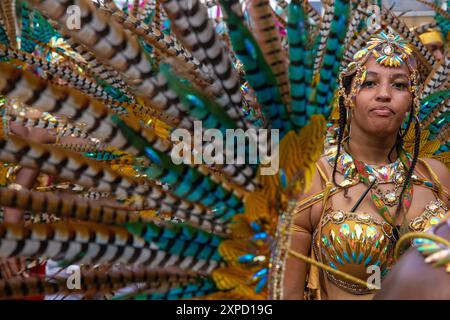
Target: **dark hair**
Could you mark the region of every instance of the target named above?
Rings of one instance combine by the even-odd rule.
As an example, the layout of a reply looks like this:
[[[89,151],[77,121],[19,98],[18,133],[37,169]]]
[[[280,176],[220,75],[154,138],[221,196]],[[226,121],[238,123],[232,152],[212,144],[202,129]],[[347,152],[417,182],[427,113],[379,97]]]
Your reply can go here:
[[[398,216],[402,209],[403,201],[402,201],[406,188],[410,181],[418,159],[420,144],[420,134],[421,136],[419,119],[414,116],[416,107],[413,97],[413,101],[406,127],[402,135],[399,131],[395,144],[390,151],[388,157],[389,161],[391,161],[390,156],[395,147],[399,151],[403,144],[403,139],[410,127],[413,119],[414,119],[415,131],[414,148],[413,157],[405,178],[399,198],[400,199],[398,207],[397,207],[395,216]],[[335,177],[337,169],[337,164],[340,153],[345,130],[347,125],[347,112],[345,104],[345,99],[341,94],[338,99],[339,113],[339,121],[338,140],[337,151],[334,163],[332,175],[332,180],[335,185],[338,186]],[[351,84],[352,78],[351,76],[342,78],[342,83],[345,90],[348,92]]]

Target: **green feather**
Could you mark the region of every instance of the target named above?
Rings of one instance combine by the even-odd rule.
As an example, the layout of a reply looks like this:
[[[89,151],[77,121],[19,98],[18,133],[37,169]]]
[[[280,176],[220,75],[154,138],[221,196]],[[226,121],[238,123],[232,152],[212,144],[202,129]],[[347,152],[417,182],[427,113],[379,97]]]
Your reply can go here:
[[[202,123],[204,127],[211,128],[217,127],[218,123],[222,129],[233,129],[238,128],[236,124],[218,104],[213,101],[210,97],[196,89],[186,81],[183,81],[172,72],[169,65],[163,63],[160,67],[160,71],[164,76],[167,79],[169,87],[180,96],[180,99],[185,106],[190,110],[190,114],[199,119],[202,120],[209,115],[213,117]]]

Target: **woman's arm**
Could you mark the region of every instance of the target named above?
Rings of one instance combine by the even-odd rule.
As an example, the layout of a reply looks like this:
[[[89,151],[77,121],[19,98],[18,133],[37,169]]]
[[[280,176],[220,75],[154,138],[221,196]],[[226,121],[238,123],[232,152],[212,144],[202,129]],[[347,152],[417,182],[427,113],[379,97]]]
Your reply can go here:
[[[284,293],[283,295],[284,299],[293,300],[302,300],[304,297],[304,291],[306,280],[306,276],[309,270],[309,265],[305,262],[291,255],[287,256],[284,271],[284,282],[283,287]],[[290,249],[306,256],[310,255],[312,239],[312,234],[315,228],[315,225],[312,221],[317,219],[312,219],[312,206],[311,206],[297,213],[293,221],[293,227],[291,230],[291,238]],[[307,193],[298,197],[299,202],[321,191],[321,180],[316,168],[311,188]],[[314,211],[318,211],[316,204]]]

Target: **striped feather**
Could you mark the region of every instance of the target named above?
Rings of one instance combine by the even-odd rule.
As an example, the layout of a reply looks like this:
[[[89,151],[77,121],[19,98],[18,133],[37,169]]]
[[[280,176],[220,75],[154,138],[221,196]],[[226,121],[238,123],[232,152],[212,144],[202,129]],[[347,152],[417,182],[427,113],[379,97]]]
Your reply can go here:
[[[134,300],[168,300],[191,299],[196,299],[201,298],[207,294],[211,294],[217,291],[217,289],[213,281],[209,279],[205,278],[198,281],[193,282],[185,284],[181,286],[174,288],[166,289],[165,292],[155,292],[155,290],[147,290],[137,295],[133,295],[132,298]]]
[[[244,126],[242,109],[243,97],[240,88],[239,77],[230,60],[225,49],[219,39],[207,14],[207,9],[197,0],[183,0],[179,1],[171,0],[163,0],[161,2],[171,21],[174,29],[178,37],[191,52],[195,56],[204,64],[209,66],[215,79],[214,83],[222,89],[224,93],[218,101],[224,108],[230,105],[234,107],[225,109],[228,114],[232,119],[236,120],[239,126]]]
[[[220,209],[214,216],[215,219],[229,220],[234,215],[238,213],[243,209],[241,200],[232,193],[202,174],[196,169],[183,164],[179,165],[175,165],[167,154],[160,152],[148,145],[145,140],[136,135],[131,129],[124,124],[120,124],[122,131],[128,136],[128,140],[133,141],[134,146],[139,150],[141,155],[147,156],[154,164],[146,170],[146,174],[150,179],[158,180],[171,186],[173,194],[193,202],[197,202],[209,207],[213,206]]]
[[[162,54],[165,56],[172,57],[180,61],[188,68],[200,76],[204,75],[198,71],[202,70],[201,64],[185,49],[178,44],[170,37],[157,29],[142,22],[134,17],[128,15],[122,11],[118,10],[116,6],[109,5],[106,7],[99,7],[99,10],[111,17],[116,22],[125,28],[142,37],[147,43],[151,45]]]
[[[127,176],[121,176],[107,166],[96,161],[83,157],[79,154],[49,146],[27,141],[17,136],[9,136],[8,141],[0,140],[0,161],[17,163],[23,166],[40,169],[41,172],[67,180],[88,188],[94,188],[98,191],[113,193],[118,199],[131,198],[130,205],[139,208],[156,209],[174,214],[187,215],[191,214],[204,215],[208,214],[209,210],[203,206],[179,198],[147,180],[145,185],[141,180]]]
[[[432,71],[428,76],[428,77],[424,82],[422,90],[420,94],[420,98],[422,99],[427,96],[435,92],[443,87],[447,87],[449,83],[450,73],[450,55],[447,55],[444,60],[437,63],[436,64]]]
[[[421,34],[426,32],[430,29],[434,29],[439,28],[437,23],[436,22],[432,22],[420,26],[414,29],[414,30],[417,35],[421,35]]]
[[[145,24],[151,24],[155,16],[155,12],[157,3],[157,0],[143,0],[145,1],[144,6],[139,17]]]
[[[444,17],[447,19],[450,19],[450,14],[447,8],[447,11],[444,10],[440,7],[435,4],[435,3],[424,0],[417,0],[417,1],[426,5],[434,10],[435,12]]]
[[[408,42],[412,45],[416,47],[419,52],[419,58],[424,65],[426,69],[434,66],[436,62],[435,58],[433,56],[426,47],[422,43],[419,38],[414,32],[409,30],[408,26],[404,23],[389,10],[389,9],[382,7],[382,14],[384,19],[383,22],[384,23],[392,28]]]
[[[68,289],[67,284],[67,279],[50,279],[43,277],[17,278],[0,281],[0,298],[5,299],[22,298],[30,296],[45,295],[50,295],[60,293],[84,293],[82,292],[97,293],[107,291],[117,290],[131,284],[144,283],[150,288],[156,292],[164,292],[168,289],[185,285],[188,283],[197,282],[199,277],[194,274],[169,272],[162,270],[153,270],[137,269],[139,270],[111,271],[107,273],[95,270],[87,271],[82,270],[80,273],[81,281],[81,286],[79,290]]]
[[[67,223],[61,224],[33,224],[26,227],[20,225],[0,224],[0,257],[28,257],[43,256],[58,261],[60,265],[79,264],[124,263],[131,266],[142,266],[152,268],[165,268],[174,266],[193,271],[210,272],[222,264],[216,261],[187,258],[174,254],[170,254],[161,249],[154,243],[149,243],[138,237],[131,234],[124,229],[91,224],[71,224]]]
[[[52,75],[65,81],[73,87],[89,95],[94,98],[99,99],[106,100],[109,96],[107,92],[91,79],[88,78],[76,70],[66,67],[49,62],[48,61],[30,54],[24,51],[15,50],[11,48],[6,48],[0,44],[0,55],[4,55],[10,59],[18,59],[32,66],[41,68]]]
[[[4,22],[5,29],[9,44],[14,48],[18,48],[18,45],[16,37],[19,36],[19,29],[17,17],[16,12],[16,0],[2,0],[0,3],[0,7],[1,13],[4,18],[3,22]]]
[[[24,190],[18,191],[12,190],[5,188],[0,188],[0,204],[3,206],[26,210],[36,214],[41,213],[46,213],[54,215],[61,218],[88,221],[99,223],[119,225],[121,224],[142,222],[146,220],[138,212],[104,206],[100,205],[97,201],[83,199],[78,197],[69,198],[49,192],[47,193]]]
[[[320,29],[320,41],[319,46],[315,60],[314,67],[315,73],[319,71],[321,66],[325,48],[326,42],[328,38],[331,28],[331,23],[334,15],[335,5],[335,0],[329,0],[324,5],[324,12]]]
[[[371,32],[367,29],[366,28],[362,28],[359,33],[354,35],[348,42],[346,46],[345,53],[342,62],[342,66],[345,66],[352,61],[354,54],[363,47],[364,43],[365,43],[370,40],[371,36],[372,36],[373,32]]]
[[[68,36],[64,37],[68,44],[86,61],[87,65],[82,67],[88,70],[86,71],[91,72],[100,79],[120,90],[126,90],[127,86],[121,76],[117,71],[110,67],[98,61],[95,55],[93,54],[82,45],[75,42]]]
[[[275,24],[275,16],[268,0],[254,0],[250,2],[249,9],[249,14],[252,20],[252,31],[263,53],[265,59],[271,68],[277,81],[279,88],[282,102],[286,105],[290,105],[290,91],[288,79],[288,73],[287,58],[286,54],[281,46],[281,37],[277,27]]]
[[[233,48],[238,58],[243,62],[246,78],[256,94],[257,99],[262,108],[263,112],[267,117],[271,126],[280,130],[280,135],[283,136],[285,132],[290,129],[290,125],[287,121],[288,115],[286,106],[282,104],[278,87],[277,82],[256,41],[248,28],[240,21],[238,17],[231,8],[229,3],[225,2],[221,4],[226,12],[226,21],[229,28],[231,40],[233,44]]]
[[[0,77],[3,81],[0,82],[0,93],[8,97],[17,99],[29,106],[44,111],[63,115],[69,118],[73,121],[83,123],[85,132],[88,134],[101,139],[104,143],[109,143],[120,149],[127,150],[130,145],[117,129],[104,105],[72,89],[55,85],[39,78],[28,72],[24,72],[5,63],[0,63]],[[121,108],[118,112],[122,112]]]
[[[59,22],[63,30],[77,42],[84,45],[89,49],[100,59],[123,74],[125,82],[139,95],[146,97],[153,95],[148,86],[152,87],[150,81],[152,70],[143,50],[136,39],[127,33],[114,23],[89,0],[74,0],[73,4],[78,5],[81,11],[82,21],[80,30],[68,30],[65,26],[66,19],[65,13],[70,3],[60,0],[47,0],[43,2],[36,0],[29,0],[27,1],[35,5],[38,10],[45,11],[46,16],[54,20]]]
[[[321,16],[313,7],[309,1],[302,1],[303,6],[306,11],[307,15],[312,21],[313,24],[316,25],[320,25],[322,22],[322,18]]]
[[[35,119],[31,118],[27,118],[18,114],[9,114],[4,116],[4,120],[15,122],[25,127],[30,128],[55,129],[59,136],[62,137],[68,136],[82,138],[87,138],[88,136],[86,132],[74,124],[70,122],[62,121],[57,120],[51,117],[42,117]]]
[[[327,118],[331,109],[331,102],[333,97],[334,91],[337,86],[337,78],[340,67],[340,62],[344,53],[344,42],[347,28],[350,17],[350,0],[336,0],[334,3],[334,10],[327,37],[321,60],[320,69],[315,69],[314,72],[318,78],[317,84],[314,86],[313,90],[309,96],[307,110],[307,116],[310,117],[316,114],[322,114]]]

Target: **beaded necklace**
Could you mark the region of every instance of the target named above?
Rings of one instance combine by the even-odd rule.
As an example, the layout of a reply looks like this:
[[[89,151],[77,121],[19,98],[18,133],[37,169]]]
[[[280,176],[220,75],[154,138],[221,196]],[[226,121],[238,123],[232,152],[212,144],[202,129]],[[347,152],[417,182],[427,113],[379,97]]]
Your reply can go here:
[[[379,215],[392,226],[395,227],[395,221],[390,213],[388,206],[393,206],[399,203],[399,195],[397,195],[403,184],[405,178],[406,168],[410,167],[411,162],[410,158],[405,151],[400,150],[398,159],[394,162],[386,165],[369,165],[352,157],[350,153],[344,148],[344,152],[339,157],[337,163],[337,171],[344,175],[345,181],[360,181],[366,185],[371,187],[371,199],[375,206]],[[411,205],[413,193],[412,182],[410,181],[406,187],[402,201],[403,209],[407,212]],[[378,185],[393,183],[395,188],[383,192]],[[335,156],[328,159],[333,161]]]

